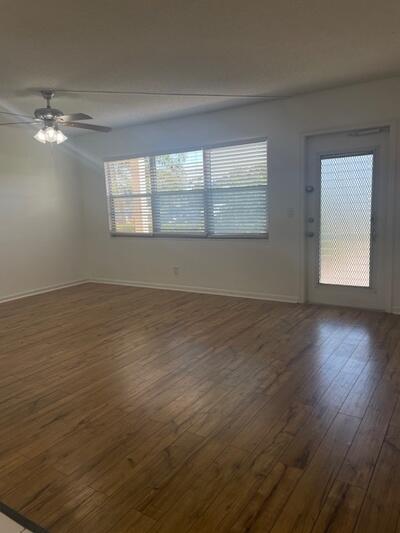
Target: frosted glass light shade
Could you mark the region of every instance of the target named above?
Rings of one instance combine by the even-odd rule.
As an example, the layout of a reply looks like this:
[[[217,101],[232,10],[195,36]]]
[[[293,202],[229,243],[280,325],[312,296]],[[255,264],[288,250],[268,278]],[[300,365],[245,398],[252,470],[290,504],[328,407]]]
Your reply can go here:
[[[56,133],[56,143],[59,144],[60,144],[67,140],[67,136],[65,135],[64,134],[61,130],[57,130]]]
[[[40,129],[34,136],[35,139],[40,142],[44,144],[46,144],[47,143],[46,136],[44,129]]]
[[[52,127],[50,126],[45,129],[46,141],[50,143],[56,142],[56,130]]]

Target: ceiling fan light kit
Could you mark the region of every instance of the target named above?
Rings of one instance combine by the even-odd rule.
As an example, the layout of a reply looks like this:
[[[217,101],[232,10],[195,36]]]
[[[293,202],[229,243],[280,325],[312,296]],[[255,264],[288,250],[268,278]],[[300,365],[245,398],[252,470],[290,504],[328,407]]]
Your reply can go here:
[[[60,144],[67,140],[68,138],[62,131],[51,126],[47,126],[39,130],[34,136],[35,139],[43,144],[52,143]]]

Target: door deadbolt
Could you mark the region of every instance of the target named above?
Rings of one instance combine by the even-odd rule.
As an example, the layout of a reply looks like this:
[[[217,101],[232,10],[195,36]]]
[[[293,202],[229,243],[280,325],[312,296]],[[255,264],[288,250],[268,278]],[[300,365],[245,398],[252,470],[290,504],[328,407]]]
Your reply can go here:
[[[314,191],[314,187],[311,185],[309,185],[305,187],[306,192],[309,193],[313,192]]]
[[[314,237],[314,232],[307,232],[307,237],[311,238]]]
[[[307,222],[309,223],[313,223],[314,222],[314,218],[312,217],[308,217]]]

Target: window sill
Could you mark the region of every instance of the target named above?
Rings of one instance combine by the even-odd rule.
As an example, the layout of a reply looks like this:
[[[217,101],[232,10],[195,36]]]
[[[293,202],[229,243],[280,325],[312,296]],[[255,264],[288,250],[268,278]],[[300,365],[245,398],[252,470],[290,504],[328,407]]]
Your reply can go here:
[[[155,239],[159,238],[164,239],[168,238],[171,239],[179,239],[212,240],[233,240],[231,239],[240,240],[269,240],[269,235],[268,233],[260,235],[261,234],[247,235],[240,234],[238,235],[207,235],[185,234],[150,234],[128,233],[119,233],[111,232],[110,235],[112,237],[125,237],[136,238]]]

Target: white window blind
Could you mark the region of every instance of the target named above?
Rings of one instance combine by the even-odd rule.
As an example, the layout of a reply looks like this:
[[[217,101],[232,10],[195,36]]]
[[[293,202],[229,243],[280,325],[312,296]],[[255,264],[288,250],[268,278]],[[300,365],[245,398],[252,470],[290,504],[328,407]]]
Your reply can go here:
[[[167,234],[205,235],[204,175],[203,160],[203,154],[202,150],[188,152],[160,155],[150,159],[150,163],[153,187],[153,216],[156,233]]]
[[[148,158],[135,158],[105,163],[106,181],[107,193],[109,205],[109,219],[110,229],[112,233],[121,234],[153,234],[151,181],[150,176],[150,167]]]
[[[266,141],[262,142],[216,148],[206,150],[206,163],[208,167],[209,181],[209,203],[209,232],[213,235],[255,235],[267,233],[267,152]]]
[[[248,237],[267,236],[267,144],[265,140],[250,143],[114,161],[106,161],[105,167],[110,229],[113,235],[191,236],[210,237]]]

